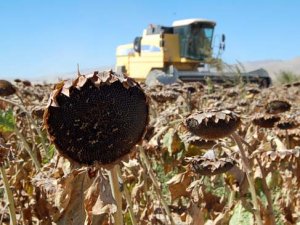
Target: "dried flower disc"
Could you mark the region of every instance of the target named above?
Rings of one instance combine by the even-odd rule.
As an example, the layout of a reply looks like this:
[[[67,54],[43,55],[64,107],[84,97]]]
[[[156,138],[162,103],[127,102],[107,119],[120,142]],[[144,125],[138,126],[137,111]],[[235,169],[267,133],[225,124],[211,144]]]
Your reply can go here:
[[[0,80],[0,96],[8,96],[14,94],[16,91],[15,87],[8,81],[4,80]]]
[[[102,164],[109,164],[114,162],[130,152],[130,150],[142,139],[148,120],[148,103],[145,94],[136,82],[129,78],[109,72],[104,72],[86,76],[79,76],[74,82],[65,82],[58,84],[52,94],[50,103],[44,114],[44,122],[51,139],[62,154],[80,163],[87,164],[92,164],[95,162]]]
[[[212,140],[222,138],[228,136],[234,132],[239,126],[241,122],[239,116],[233,112],[228,110],[223,110],[219,109],[213,110],[209,110],[205,112],[198,112],[191,115],[187,118],[185,122],[187,127],[190,132],[201,137],[205,139]]]

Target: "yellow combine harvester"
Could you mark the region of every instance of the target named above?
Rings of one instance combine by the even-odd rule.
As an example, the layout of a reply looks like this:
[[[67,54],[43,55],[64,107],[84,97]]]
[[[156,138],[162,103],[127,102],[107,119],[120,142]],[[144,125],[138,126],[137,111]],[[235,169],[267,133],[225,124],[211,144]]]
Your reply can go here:
[[[209,77],[212,81],[221,82],[225,79],[231,79],[234,74],[205,71],[198,70],[204,65],[206,59],[212,58],[212,46],[214,30],[216,24],[214,21],[203,19],[187,19],[173,22],[172,26],[149,25],[143,32],[143,35],[135,38],[133,43],[117,46],[116,57],[117,55],[116,68],[117,72],[126,74],[139,81],[144,81],[149,85],[159,82],[159,83],[166,84],[172,83],[179,79],[183,81],[204,81]],[[243,78],[251,82],[256,82],[265,86],[269,86],[271,82],[267,72],[262,70],[242,74]],[[223,34],[219,50],[224,50],[225,44],[225,37]]]

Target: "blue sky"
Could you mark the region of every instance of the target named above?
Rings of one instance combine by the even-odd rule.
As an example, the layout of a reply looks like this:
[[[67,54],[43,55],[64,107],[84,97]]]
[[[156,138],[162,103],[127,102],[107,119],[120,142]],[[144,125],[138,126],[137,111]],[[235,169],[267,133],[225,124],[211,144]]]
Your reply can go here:
[[[217,40],[221,33],[226,33],[226,50],[223,56],[223,60],[229,63],[273,59],[281,59],[285,60],[300,56],[300,15],[300,1],[292,0],[222,0],[141,0],[137,1],[131,0],[126,1],[116,0],[109,1],[93,0],[3,0],[0,4],[0,77],[22,77],[31,78],[66,73],[75,71],[78,62],[83,69],[100,67],[115,64],[115,50],[118,45],[132,42],[135,36],[141,35],[143,29],[149,24],[171,25],[174,20],[190,18],[204,18],[215,20],[217,24],[215,32]]]

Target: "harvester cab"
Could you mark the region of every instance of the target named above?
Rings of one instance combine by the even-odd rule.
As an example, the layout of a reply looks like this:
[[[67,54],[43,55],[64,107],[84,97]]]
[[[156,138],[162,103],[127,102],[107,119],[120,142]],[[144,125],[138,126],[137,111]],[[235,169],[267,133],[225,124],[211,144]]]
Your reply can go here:
[[[205,82],[208,76],[213,81],[219,82],[224,80],[224,76],[218,73],[212,73],[208,70],[203,72],[199,69],[212,59],[213,51],[212,47],[214,35],[215,22],[210,20],[202,19],[187,19],[173,22],[172,26],[163,26],[150,24],[143,32],[142,36],[136,37],[132,43],[118,46],[116,53],[116,68],[117,72],[126,74],[139,81],[144,81],[149,85],[158,83],[169,84],[179,80],[186,81],[200,81]],[[225,47],[225,35],[222,35],[217,56],[220,56]]]

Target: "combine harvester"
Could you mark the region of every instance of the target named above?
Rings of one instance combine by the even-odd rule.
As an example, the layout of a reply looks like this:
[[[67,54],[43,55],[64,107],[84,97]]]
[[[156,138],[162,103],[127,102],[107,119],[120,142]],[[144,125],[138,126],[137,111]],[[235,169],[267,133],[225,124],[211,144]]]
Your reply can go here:
[[[153,85],[158,83],[165,84],[171,84],[179,79],[185,82],[194,81],[199,81],[205,83],[207,79],[217,83],[230,82],[234,82],[238,76],[245,82],[257,83],[262,87],[268,87],[272,83],[268,73],[263,68],[255,71],[242,73],[232,72],[221,72],[219,71],[213,72],[209,69],[204,69],[210,67],[209,62],[212,58],[212,46],[214,34],[214,30],[216,22],[204,19],[187,19],[173,22],[172,26],[149,25],[143,32],[143,35],[135,38],[133,43],[118,46],[116,52],[116,70],[120,73],[124,73],[133,78],[139,81],[143,81],[148,85]],[[222,35],[222,39],[219,46],[219,55],[225,48],[225,35]]]

